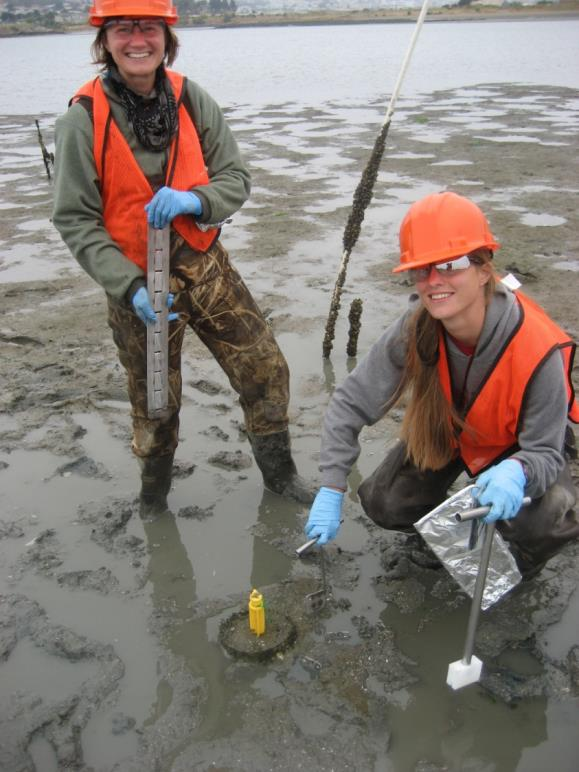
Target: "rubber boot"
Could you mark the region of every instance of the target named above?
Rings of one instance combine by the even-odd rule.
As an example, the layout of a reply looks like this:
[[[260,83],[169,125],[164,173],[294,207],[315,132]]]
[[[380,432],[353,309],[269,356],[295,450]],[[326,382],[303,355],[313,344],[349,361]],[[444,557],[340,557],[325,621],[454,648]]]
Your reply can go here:
[[[569,462],[577,459],[578,455],[576,440],[574,432],[571,426],[567,423],[564,442],[564,453],[565,459]]]
[[[318,489],[299,476],[291,454],[289,432],[287,431],[266,435],[248,434],[249,439],[256,462],[262,474],[266,489],[283,496],[308,505],[312,503]]]
[[[531,555],[526,553],[517,545],[510,543],[509,548],[514,557],[521,576],[521,582],[528,582],[537,576],[543,569],[548,561],[544,560],[533,559]]]
[[[138,458],[141,471],[140,513],[143,518],[153,517],[167,511],[167,496],[170,490],[173,464],[173,454]]]

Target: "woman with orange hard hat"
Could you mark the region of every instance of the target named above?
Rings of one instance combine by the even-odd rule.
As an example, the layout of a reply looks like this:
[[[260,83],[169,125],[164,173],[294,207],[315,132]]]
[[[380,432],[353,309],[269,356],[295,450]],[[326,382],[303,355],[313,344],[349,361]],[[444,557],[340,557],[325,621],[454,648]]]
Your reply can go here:
[[[239,396],[253,453],[269,490],[310,504],[313,496],[309,486],[298,476],[291,454],[288,429],[289,375],[287,364],[266,321],[219,240],[222,224],[245,203],[250,191],[250,176],[219,106],[199,85],[170,69],[180,47],[173,28],[178,16],[171,0],[94,0],[88,20],[98,30],[91,49],[94,62],[101,67],[100,75],[80,88],[56,126],[56,170],[53,222],[78,263],[104,288],[108,303],[108,319],[121,362],[127,371],[133,428],[133,450],[141,464],[141,501],[144,511],[162,511],[166,507],[179,428],[181,397],[181,347],[186,327],[191,327],[213,354]],[[148,226],[160,229],[170,226],[170,284],[168,409],[162,418],[149,419],[147,412],[146,329],[156,318],[146,286]]]
[[[411,206],[400,227],[400,262],[393,272],[407,272],[415,286],[410,309],[391,325],[333,395],[325,414],[320,461],[322,483],[307,520],[306,534],[324,544],[337,536],[348,475],[360,452],[359,434],[364,425],[372,425],[404,397],[406,406],[399,439],[375,472],[358,487],[361,504],[370,518],[383,528],[406,531],[448,496],[448,488],[464,470],[476,480],[474,493],[480,504],[491,506],[486,522],[496,521],[514,556],[524,579],[533,576],[569,540],[579,538],[579,522],[573,508],[577,498],[566,456],[574,453],[574,436],[568,421],[579,422],[579,412],[570,378],[576,344],[533,301],[497,280],[491,262],[498,245],[482,212],[475,203],[450,191],[427,196]],[[533,500],[521,510],[524,495]]]

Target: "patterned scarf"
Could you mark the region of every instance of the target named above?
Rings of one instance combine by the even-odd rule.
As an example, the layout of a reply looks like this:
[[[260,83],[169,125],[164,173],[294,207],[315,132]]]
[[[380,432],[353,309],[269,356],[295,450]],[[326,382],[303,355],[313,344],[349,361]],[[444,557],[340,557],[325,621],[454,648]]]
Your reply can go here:
[[[164,66],[162,64],[156,71],[154,90],[154,97],[144,97],[137,94],[128,88],[122,79],[116,67],[111,67],[107,74],[107,78],[114,88],[120,99],[130,124],[139,142],[145,149],[156,152],[161,152],[169,146],[176,131],[178,122],[176,100],[165,74]]]

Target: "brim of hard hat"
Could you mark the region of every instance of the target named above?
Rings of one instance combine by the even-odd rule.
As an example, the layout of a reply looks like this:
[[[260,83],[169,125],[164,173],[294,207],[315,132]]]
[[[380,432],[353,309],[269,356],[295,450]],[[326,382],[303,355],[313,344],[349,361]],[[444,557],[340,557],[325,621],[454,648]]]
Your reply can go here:
[[[438,263],[452,260],[463,255],[473,252],[477,249],[487,248],[493,251],[500,249],[501,245],[497,242],[493,242],[482,245],[478,245],[469,249],[465,249],[458,252],[454,250],[450,253],[440,253],[436,255],[432,255],[428,260],[423,260],[407,262],[402,263],[393,268],[392,273],[398,273],[410,270],[416,268],[421,268]]]
[[[173,16],[159,14],[155,15],[140,14],[136,13],[135,14],[127,13],[128,14],[106,17],[93,17],[89,18],[89,25],[96,27],[100,27],[107,21],[114,18],[126,18],[145,19],[149,18],[154,19],[161,19],[165,21],[167,25],[174,25],[179,19],[177,13]]]

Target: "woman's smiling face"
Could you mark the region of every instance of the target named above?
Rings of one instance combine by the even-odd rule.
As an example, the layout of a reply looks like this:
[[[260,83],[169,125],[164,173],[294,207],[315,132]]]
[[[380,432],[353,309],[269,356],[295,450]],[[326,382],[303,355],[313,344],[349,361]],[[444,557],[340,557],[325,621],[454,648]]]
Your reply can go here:
[[[165,22],[161,19],[117,19],[106,24],[105,47],[112,57],[121,76],[129,88],[140,94],[148,94],[153,89],[155,78],[155,72],[164,59],[166,42],[165,33]]]
[[[482,328],[486,306],[485,287],[490,277],[490,266],[471,264],[468,268],[448,274],[436,271],[436,265],[432,265],[427,278],[416,280],[416,289],[424,306],[433,318],[440,320],[447,330],[458,338],[475,338],[475,343]]]

